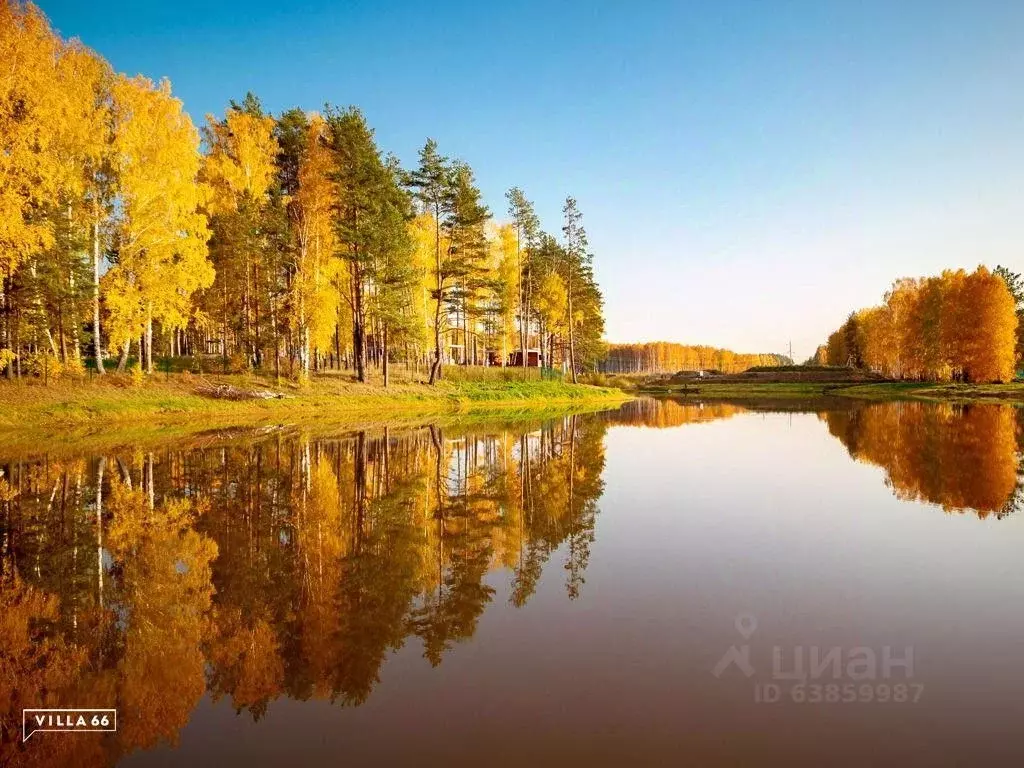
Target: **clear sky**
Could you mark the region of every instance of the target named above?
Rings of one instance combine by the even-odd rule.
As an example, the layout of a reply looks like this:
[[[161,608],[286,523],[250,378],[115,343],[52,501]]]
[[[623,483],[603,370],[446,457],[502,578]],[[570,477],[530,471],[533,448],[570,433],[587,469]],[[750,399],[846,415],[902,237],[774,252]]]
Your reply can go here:
[[[196,122],[252,89],[273,113],[292,106],[359,105],[375,128],[380,145],[411,166],[426,136],[437,138],[442,151],[471,163],[493,212],[505,216],[504,190],[517,184],[534,200],[546,229],[560,235],[561,200],[570,193],[580,201],[605,299],[609,340],[666,340],[711,344],[747,352],[784,351],[791,339],[795,357],[804,358],[852,309],[877,303],[893,278],[999,263],[1024,270],[1024,2],[971,0],[681,2],[590,0],[579,2],[263,2],[40,1],[61,34],[80,37],[121,71],[169,78]]]

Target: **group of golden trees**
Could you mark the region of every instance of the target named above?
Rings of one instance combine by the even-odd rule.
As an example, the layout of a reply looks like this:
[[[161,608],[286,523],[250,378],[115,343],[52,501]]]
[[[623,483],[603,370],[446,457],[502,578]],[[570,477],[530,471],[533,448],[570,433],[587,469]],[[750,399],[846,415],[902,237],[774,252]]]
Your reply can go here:
[[[437,427],[392,432],[385,429],[320,440],[297,434],[179,449],[73,458],[0,459],[0,714],[0,763],[29,759],[45,765],[104,765],[135,749],[175,741],[205,691],[259,718],[275,698],[322,699],[356,706],[368,699],[388,655],[415,637],[429,664],[438,665],[450,648],[474,634],[478,620],[495,596],[488,574],[500,568],[510,579],[509,602],[518,608],[531,599],[546,563],[556,559],[566,595],[573,600],[582,590],[603,483],[605,422],[569,416],[510,429],[449,432]],[[83,696],[93,705],[119,708],[117,734],[39,734],[20,745],[21,707],[80,705]]]
[[[467,164],[442,156],[432,139],[421,149],[418,167],[408,172],[380,150],[360,110],[327,108],[323,115],[292,109],[271,116],[251,93],[197,130],[167,83],[116,74],[101,57],[75,40],[60,39],[38,7],[18,0],[0,0],[0,228],[0,367],[10,378],[65,369],[80,372],[90,358],[102,375],[105,355],[117,356],[119,371],[134,357],[151,373],[155,357],[214,355],[234,370],[251,367],[303,376],[322,367],[350,367],[364,381],[368,364],[387,372],[389,360],[422,367],[436,380],[444,363],[560,365],[574,374],[602,356],[602,305],[578,205],[567,197],[560,238],[543,233],[533,207],[519,189],[509,190],[509,223],[494,222]]]
[[[826,345],[819,348],[814,360],[821,364],[862,367],[896,378],[942,381],[1004,382],[1013,380],[1019,358],[1017,303],[1003,271],[992,272],[980,266],[975,272],[947,271],[936,277],[897,280],[887,294],[883,305],[852,313],[842,327],[831,334]]]
[[[633,344],[614,344],[609,346],[606,359],[599,365],[602,371],[608,373],[673,373],[683,371],[715,370],[727,373],[736,373],[758,365],[771,367],[792,364],[788,357],[776,354],[746,354],[705,346],[695,346],[669,342],[649,342]]]

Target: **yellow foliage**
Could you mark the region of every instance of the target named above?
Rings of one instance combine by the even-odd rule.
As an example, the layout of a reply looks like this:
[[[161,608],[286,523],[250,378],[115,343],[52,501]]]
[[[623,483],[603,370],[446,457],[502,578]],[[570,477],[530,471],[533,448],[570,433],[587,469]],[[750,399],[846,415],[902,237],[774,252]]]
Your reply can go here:
[[[83,379],[86,374],[85,366],[81,358],[69,356],[63,364],[62,375],[64,378],[77,379]]]
[[[423,342],[433,337],[434,323],[434,304],[432,295],[436,287],[435,237],[440,236],[440,248],[443,253],[450,245],[448,239],[438,232],[437,225],[433,215],[429,213],[422,213],[413,218],[409,225],[413,248],[412,261],[420,280],[414,291],[412,311],[419,320],[416,324],[421,330]],[[442,312],[441,321],[443,325],[447,319],[447,313]]]
[[[638,372],[671,372],[713,369],[729,373],[742,371],[754,366],[778,366],[782,363],[780,355],[736,353],[729,350],[700,345],[686,345],[668,342],[650,342],[642,344],[623,344],[611,345],[608,352],[606,367],[609,372],[623,373]]]
[[[887,294],[883,305],[857,312],[829,338],[827,355],[830,363],[845,365],[849,359],[891,377],[945,381],[961,378],[973,382],[1005,382],[1013,380],[1017,321],[1014,300],[1004,281],[981,266],[974,273],[946,271],[937,277],[898,280]]]
[[[110,320],[108,326],[110,343],[114,349],[142,333],[148,320],[159,319],[168,327],[183,327],[191,316],[191,293],[212,284],[214,274],[205,247],[209,234],[205,216],[198,210],[203,201],[203,188],[196,182],[200,163],[198,134],[179,100],[172,97],[167,80],[156,86],[145,78],[118,78],[113,87],[116,123],[114,144],[122,204],[121,243],[118,262],[104,277]]]
[[[881,466],[886,470],[888,482],[900,498],[926,501],[940,505],[947,511],[975,510],[980,517],[1001,510],[1017,486],[1017,446],[1014,410],[1010,406],[989,405],[960,409],[953,405],[900,402],[873,405],[854,411],[827,411],[822,415],[832,433],[845,444],[854,458]]]
[[[211,214],[236,210],[240,199],[245,195],[254,200],[260,200],[266,195],[275,174],[274,162],[280,146],[273,134],[274,120],[268,116],[259,117],[237,109],[230,109],[223,121],[218,121],[211,115],[207,115],[206,138],[210,149],[203,166],[203,180],[210,186],[212,193],[208,202],[208,209]]]
[[[31,215],[35,209],[49,202],[60,188],[61,170],[56,150],[61,98],[57,68],[60,41],[53,33],[46,18],[36,6],[8,0],[0,0],[0,95],[0,271],[12,272],[28,254],[50,247],[53,241],[52,227],[47,219]]]
[[[58,358],[48,352],[39,352],[25,357],[24,369],[28,374],[40,378],[59,379],[63,372],[63,366]]]
[[[335,257],[337,242],[333,219],[338,197],[335,183],[330,178],[333,160],[326,143],[326,123],[320,116],[312,115],[308,127],[305,152],[299,169],[299,188],[290,210],[294,224],[298,250],[295,275],[291,286],[294,312],[290,319],[293,328],[298,331],[302,342],[303,374],[307,373],[310,349],[325,349],[329,348],[342,305],[342,296],[348,285],[348,267],[344,261]]]
[[[567,292],[565,282],[560,275],[552,271],[544,275],[536,291],[535,305],[538,312],[544,320],[550,332],[561,333],[568,328],[567,317]]]
[[[130,382],[133,387],[141,387],[145,380],[145,373],[141,361],[129,369],[129,378]]]

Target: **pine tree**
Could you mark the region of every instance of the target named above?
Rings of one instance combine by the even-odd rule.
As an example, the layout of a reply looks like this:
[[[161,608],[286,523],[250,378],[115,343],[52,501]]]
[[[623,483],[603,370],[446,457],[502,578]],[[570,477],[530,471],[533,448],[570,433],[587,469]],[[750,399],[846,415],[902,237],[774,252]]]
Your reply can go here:
[[[484,271],[488,253],[485,227],[490,218],[489,209],[481,202],[481,194],[475,183],[471,168],[466,163],[458,162],[453,165],[450,207],[441,224],[449,243],[447,257],[444,263],[445,278],[453,285],[448,295],[448,309],[463,319],[463,362],[468,365],[471,359],[469,353],[470,317],[477,294],[485,285]]]
[[[381,330],[381,354],[384,387],[389,386],[389,358],[392,347],[413,336],[416,317],[409,309],[413,289],[420,277],[413,260],[411,232],[408,225],[412,215],[411,200],[401,185],[402,175],[397,159],[389,157],[384,165],[380,188],[380,201],[372,248],[371,274],[374,290],[372,313]]]
[[[416,190],[416,196],[425,212],[432,216],[434,227],[434,262],[433,266],[434,286],[431,293],[434,303],[434,320],[433,324],[434,350],[429,379],[431,385],[442,376],[442,311],[447,299],[446,292],[448,288],[446,271],[443,266],[442,241],[442,218],[449,214],[452,198],[453,172],[448,159],[437,152],[437,143],[429,138],[419,153],[419,167],[409,175],[410,186]]]
[[[540,229],[540,224],[532,203],[526,197],[522,190],[515,186],[505,193],[509,204],[508,212],[511,217],[515,229],[518,281],[517,311],[519,323],[520,351],[520,362],[524,368],[528,362],[528,354],[527,350],[532,286],[531,252],[535,245]]]
[[[588,252],[588,245],[586,233],[582,223],[582,215],[574,198],[570,196],[566,198],[563,208],[564,222],[562,229],[565,241],[564,254],[564,278],[566,290],[569,349],[569,360],[572,382],[577,384],[577,365],[575,349],[575,329],[578,319],[574,313],[574,297],[581,292],[583,283],[592,280],[592,258]]]
[[[407,202],[396,178],[397,170],[383,162],[364,117],[357,108],[351,107],[342,111],[329,110],[327,116],[330,146],[334,160],[330,177],[337,189],[335,228],[339,255],[349,264],[350,278],[347,298],[351,307],[353,350],[358,381],[366,381],[368,325],[371,286],[384,291],[384,286],[373,284],[377,269],[388,275],[388,265],[409,251],[406,227]]]

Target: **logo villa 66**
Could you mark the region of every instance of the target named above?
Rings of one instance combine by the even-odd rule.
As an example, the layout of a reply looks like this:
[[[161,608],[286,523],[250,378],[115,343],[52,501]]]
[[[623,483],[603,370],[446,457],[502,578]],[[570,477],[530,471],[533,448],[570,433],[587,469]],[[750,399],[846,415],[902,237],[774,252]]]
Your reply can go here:
[[[36,732],[88,732],[107,731],[112,732],[117,730],[117,709],[82,708],[78,709],[38,709],[23,709],[23,742],[27,741]]]
[[[743,639],[742,643],[733,645],[724,653],[711,670],[715,677],[738,675],[754,679],[753,700],[758,703],[775,703],[785,701],[796,703],[916,703],[922,697],[924,685],[913,681],[915,657],[912,645],[896,648],[887,645],[877,649],[867,646],[832,646],[804,645],[759,647],[755,650],[750,641],[758,627],[757,619],[748,613],[735,618],[735,627]],[[763,681],[768,676],[772,682]]]

